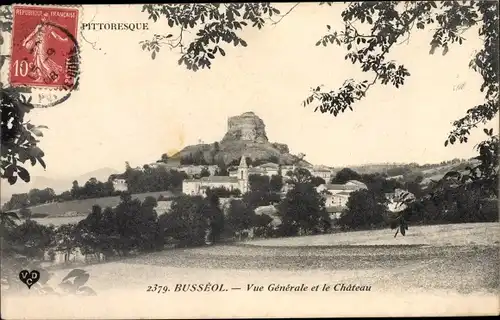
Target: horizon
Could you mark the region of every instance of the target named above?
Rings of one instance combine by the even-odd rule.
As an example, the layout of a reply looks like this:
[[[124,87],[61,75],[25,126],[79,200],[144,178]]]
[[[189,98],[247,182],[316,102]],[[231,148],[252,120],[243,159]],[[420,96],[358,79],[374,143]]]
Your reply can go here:
[[[292,154],[304,153],[309,163],[337,168],[368,165],[401,163],[436,164],[456,158],[469,159],[477,155],[474,145],[483,139],[482,126],[472,132],[468,143],[444,147],[444,141],[452,127],[451,123],[459,118],[472,106],[483,101],[480,76],[468,68],[469,59],[479,43],[472,29],[463,34],[467,40],[462,45],[453,47],[445,58],[441,54],[429,55],[430,31],[415,32],[408,43],[394,49],[390,57],[407,67],[411,75],[400,89],[379,85],[372,87],[365,99],[356,103],[353,110],[337,116],[313,112],[313,107],[304,108],[301,103],[307,97],[309,88],[324,84],[326,88],[337,89],[346,78],[364,79],[367,75],[344,59],[345,51],[338,46],[316,47],[315,43],[326,31],[326,25],[332,22],[332,15],[340,17],[344,4],[335,3],[328,11],[314,3],[303,3],[277,25],[245,30],[241,35],[249,45],[245,48],[224,45],[226,56],[215,59],[211,69],[192,72],[177,64],[179,54],[163,48],[154,60],[140,48],[139,42],[165,30],[166,22],[150,23],[148,31],[128,32],[96,32],[85,30],[79,37],[82,54],[80,88],[63,104],[49,108],[32,110],[26,117],[35,124],[48,126],[39,144],[46,156],[47,171],[38,166],[28,167],[33,178],[69,179],[107,168],[122,172],[127,160],[133,168],[154,162],[164,153],[172,154],[200,140],[210,143],[221,140],[227,129],[227,118],[252,111],[264,121],[269,141],[287,144]],[[83,6],[80,24],[112,15],[140,21],[148,17],[136,6],[119,5],[111,7]],[[488,125],[497,132],[498,116]],[[2,187],[7,194],[12,186],[2,181]],[[285,12],[290,5],[284,3],[277,6]]]

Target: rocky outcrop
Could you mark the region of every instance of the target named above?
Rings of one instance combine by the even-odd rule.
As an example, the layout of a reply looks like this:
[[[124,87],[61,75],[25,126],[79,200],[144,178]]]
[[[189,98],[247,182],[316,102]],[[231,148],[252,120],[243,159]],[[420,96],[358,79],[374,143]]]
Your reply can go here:
[[[186,147],[177,154],[170,158],[180,158],[193,157],[197,159],[202,159],[209,164],[219,164],[223,162],[227,165],[232,164],[238,165],[240,158],[244,155],[250,158],[254,161],[278,163],[288,165],[292,164],[305,165],[309,164],[296,155],[290,154],[288,146],[282,143],[269,143],[265,129],[265,125],[262,119],[252,112],[247,112],[237,116],[229,117],[227,131],[220,143],[192,145]]]
[[[258,117],[255,113],[251,112],[246,112],[241,115],[237,116],[230,117],[228,120],[228,130],[221,142],[233,141],[237,140],[248,141],[259,143],[267,143],[268,139],[265,130],[265,125],[262,119]]]

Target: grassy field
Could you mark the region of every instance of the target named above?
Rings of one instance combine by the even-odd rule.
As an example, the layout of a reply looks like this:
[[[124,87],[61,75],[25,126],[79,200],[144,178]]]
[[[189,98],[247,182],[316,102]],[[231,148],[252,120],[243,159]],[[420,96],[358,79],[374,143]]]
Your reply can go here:
[[[68,224],[70,223],[75,224],[82,220],[86,218],[86,215],[78,215],[80,216],[68,217],[55,217],[37,218],[31,219],[42,225],[50,225],[59,226],[64,224]]]
[[[345,245],[356,246],[369,246],[380,245],[384,246],[405,245],[459,246],[462,245],[492,245],[500,243],[500,223],[466,223],[462,224],[437,225],[429,226],[410,226],[405,237],[400,234],[394,239],[395,231],[389,229],[349,232],[312,236],[283,238],[259,240],[247,241],[245,244],[257,246],[298,247],[296,246],[341,246]]]
[[[83,267],[91,274],[88,283],[97,293],[98,297],[64,297],[2,296],[2,315],[7,318],[35,318],[39,319],[66,318],[185,318],[242,317],[345,316],[464,315],[497,314],[499,309],[498,292],[499,280],[498,267],[499,261],[499,245],[470,244],[466,240],[473,230],[487,238],[498,228],[498,224],[476,224],[423,227],[420,233],[431,233],[442,227],[450,231],[461,230],[463,240],[459,240],[460,232],[452,236],[453,244],[444,245],[451,233],[437,232],[441,245],[411,246],[366,246],[361,245],[321,246],[302,245],[309,237],[293,238],[296,245],[272,246],[242,244],[170,250],[141,255],[118,261]],[[315,286],[334,285],[340,283],[370,286],[371,292],[273,292],[268,288],[270,284]],[[208,284],[224,284],[225,292],[175,292],[174,287],[178,284]],[[351,243],[367,243],[366,233],[347,233],[330,237],[352,237]],[[147,292],[147,287],[156,285],[169,286],[171,291],[162,294]],[[50,282],[54,286],[67,274],[68,270],[55,270]],[[249,284],[263,286],[263,291],[246,290]],[[374,231],[373,244],[384,235],[380,231]],[[276,240],[288,241],[292,238]],[[393,239],[390,230],[388,236]]]
[[[30,207],[31,212],[34,214],[47,214],[52,217],[61,216],[68,212],[76,212],[83,215],[90,213],[93,205],[100,205],[103,209],[107,207],[114,207],[120,203],[120,196],[115,196],[113,197],[107,197],[91,199],[77,200],[62,202],[57,202],[46,204]],[[138,199],[142,201],[147,197],[150,196],[157,198],[161,195],[166,197],[173,196],[173,193],[169,191],[162,191],[158,192],[154,192],[138,194],[133,194],[132,199]],[[39,218],[43,220],[47,218]]]

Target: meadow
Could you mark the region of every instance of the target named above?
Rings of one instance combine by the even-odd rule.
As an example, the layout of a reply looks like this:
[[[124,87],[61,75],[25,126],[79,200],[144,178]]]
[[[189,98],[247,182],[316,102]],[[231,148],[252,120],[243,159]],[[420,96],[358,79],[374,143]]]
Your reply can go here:
[[[232,317],[243,314],[247,317],[268,317],[319,316],[327,314],[334,316],[370,316],[439,315],[470,315],[493,314],[498,312],[499,261],[498,244],[485,245],[492,234],[498,231],[499,223],[432,226],[417,228],[415,237],[423,237],[419,233],[433,233],[444,227],[448,232],[437,232],[438,245],[376,245],[382,237],[390,242],[395,240],[390,230],[375,231],[371,245],[355,245],[369,242],[362,231],[329,236],[334,239],[344,236],[352,240],[336,246],[333,241],[322,246],[303,245],[315,236],[249,241],[244,244],[224,244],[207,247],[165,250],[111,262],[81,267],[91,274],[88,283],[97,293],[97,297],[64,297],[3,296],[2,315],[14,318],[96,318],[104,315],[108,318],[133,318],[137,317],[186,318]],[[288,285],[334,285],[340,283],[370,286],[370,292],[272,292],[267,289],[271,284]],[[174,292],[177,284],[208,284],[224,284],[225,292]],[[55,286],[69,270],[54,270],[50,283]],[[148,292],[148,286],[167,286],[172,289],[166,293]],[[264,287],[262,292],[247,290],[249,284]],[[457,231],[454,242],[447,244],[447,238],[453,230]],[[484,239],[484,243],[472,244],[467,238]],[[288,241],[286,246],[276,246],[277,240]],[[19,308],[28,302],[30,308]]]
[[[46,217],[40,218],[32,218],[38,223],[46,225],[51,224],[58,225],[68,223],[75,223],[85,218],[91,211],[94,205],[98,205],[102,208],[117,206],[120,202],[120,196],[115,196],[113,197],[108,197],[88,199],[77,200],[61,202],[54,202],[36,206],[30,207],[31,213],[35,215],[46,215]],[[133,199],[138,199],[142,202],[146,197],[154,197],[156,200],[161,195],[165,197],[171,197],[176,195],[169,191],[163,191],[159,192],[151,192],[131,195]],[[12,210],[15,212],[20,210]]]

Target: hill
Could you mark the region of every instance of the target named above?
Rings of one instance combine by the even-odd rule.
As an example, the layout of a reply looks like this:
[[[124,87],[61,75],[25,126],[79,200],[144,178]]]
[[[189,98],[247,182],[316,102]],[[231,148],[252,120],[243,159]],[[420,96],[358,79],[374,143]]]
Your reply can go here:
[[[115,169],[106,167],[107,168],[103,168],[92,171],[79,176],[75,179],[73,179],[78,181],[80,185],[82,185],[90,179],[92,178],[96,178],[98,180],[103,182],[107,181],[110,175],[117,174],[120,172],[116,170]],[[68,187],[68,189],[71,188],[71,183]]]
[[[221,140],[210,144],[200,144],[187,146],[179,152],[170,158],[189,163],[190,162],[200,164],[219,164],[223,163],[226,165],[237,164],[242,156],[246,156],[254,162],[272,162],[282,164],[292,164],[309,165],[308,161],[302,160],[303,156],[299,156],[291,154],[286,144],[269,142],[265,129],[265,125],[262,119],[252,112],[247,112],[237,116],[233,116],[228,119],[228,128],[226,133]]]
[[[31,189],[39,189],[52,188],[56,194],[58,194],[71,189],[73,180],[77,180],[81,186],[82,185],[93,177],[101,181],[107,181],[110,175],[118,173],[117,170],[110,168],[102,168],[71,178],[52,178],[41,176],[37,176],[31,177],[31,182],[26,183],[19,178],[15,185],[11,185],[4,179],[0,180],[1,186],[1,203],[7,202],[11,197],[14,194],[28,193]]]
[[[458,171],[463,172],[468,166],[472,166],[479,161],[472,159],[468,160],[462,159],[455,159],[448,161],[444,161],[440,163],[419,165],[415,163],[391,163],[371,164],[348,166],[350,168],[360,174],[367,174],[380,173],[387,174],[388,177],[394,179],[403,179],[406,177],[413,177],[421,176],[424,178],[424,182],[427,183],[431,180],[438,180],[444,176],[448,171]],[[333,171],[339,171],[338,167]]]

